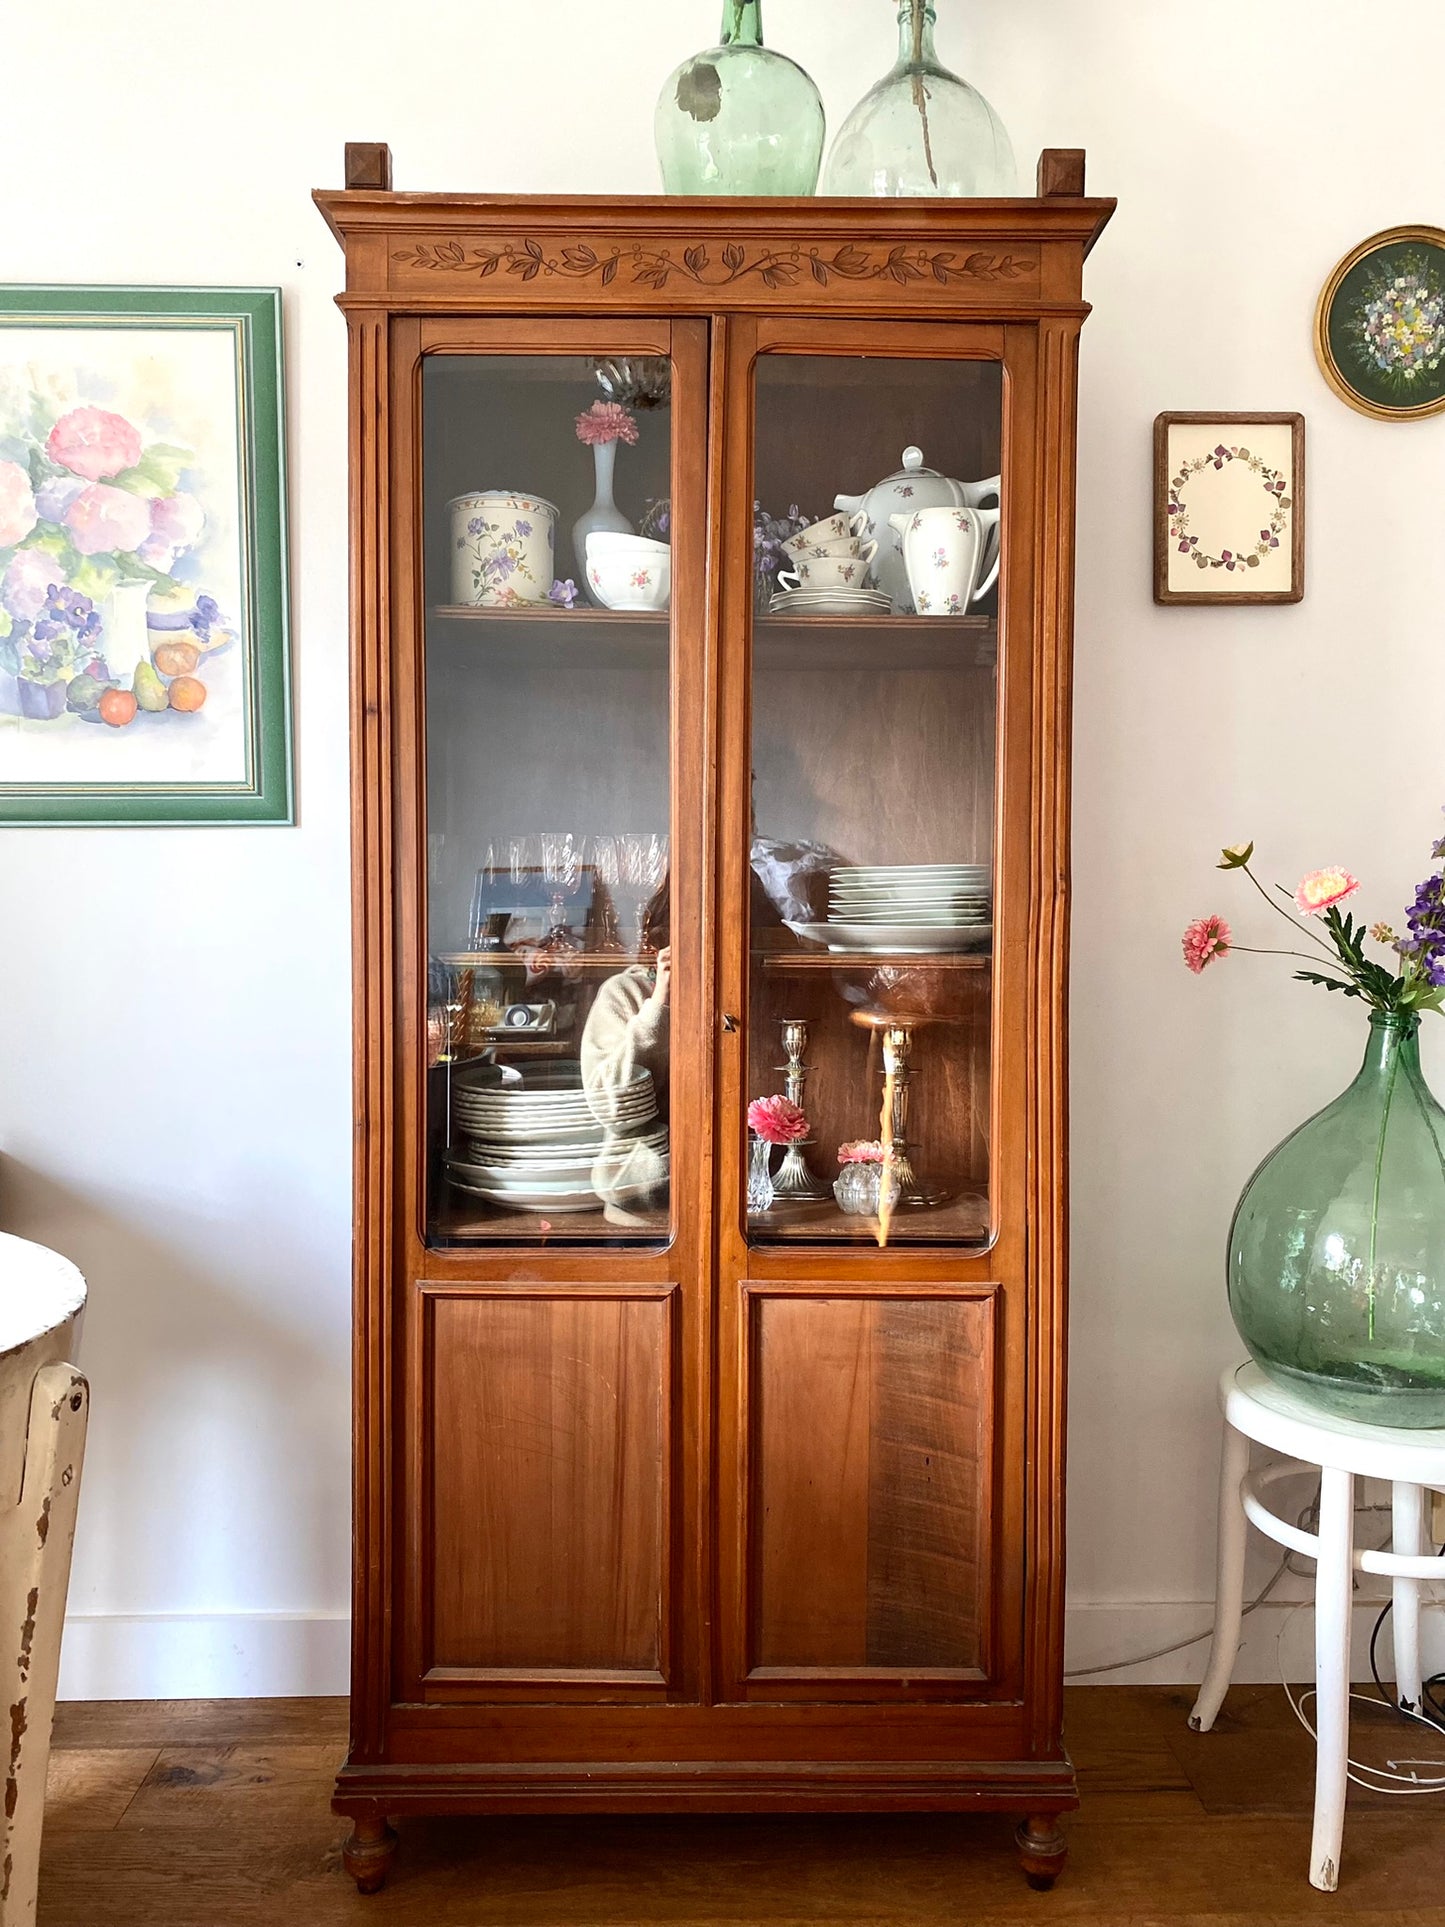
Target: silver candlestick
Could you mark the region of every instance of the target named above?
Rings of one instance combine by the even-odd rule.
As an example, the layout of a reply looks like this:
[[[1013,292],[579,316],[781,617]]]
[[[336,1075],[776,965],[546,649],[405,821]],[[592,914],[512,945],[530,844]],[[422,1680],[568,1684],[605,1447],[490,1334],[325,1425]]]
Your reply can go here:
[[[894,1021],[883,1025],[881,1036],[885,1092],[891,1087],[891,1108],[892,1168],[900,1189],[899,1203],[905,1206],[929,1206],[944,1203],[949,1195],[946,1190],[918,1176],[912,1161],[908,1130],[910,1099],[909,1087],[913,1074],[913,1027],[906,1022]]]
[[[830,1196],[830,1188],[808,1168],[802,1142],[789,1144],[781,1164],[772,1181],[776,1197],[798,1200],[821,1199]],[[802,1020],[785,1019],[781,1024],[781,1039],[787,1062],[775,1067],[785,1075],[785,1095],[789,1101],[803,1108],[804,1090],[810,1067],[803,1062],[808,1042],[808,1025]]]

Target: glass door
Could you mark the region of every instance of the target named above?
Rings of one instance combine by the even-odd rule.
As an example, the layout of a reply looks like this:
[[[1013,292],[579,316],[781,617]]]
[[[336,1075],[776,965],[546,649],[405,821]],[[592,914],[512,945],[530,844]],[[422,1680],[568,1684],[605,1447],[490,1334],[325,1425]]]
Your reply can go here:
[[[425,1172],[421,1212],[427,1244],[450,1249],[506,1245],[666,1245],[673,1225],[677,867],[674,640],[679,612],[703,587],[674,537],[674,362],[668,354],[620,352],[568,322],[530,352],[429,351],[421,360],[420,416],[426,834]],[[704,535],[698,501],[692,537],[700,557]],[[694,800],[691,837],[702,847]]]
[[[1029,365],[1007,366],[1001,326],[768,320],[739,324],[732,339],[724,644],[723,1005],[742,1033],[720,1060],[719,1456],[724,1503],[719,1553],[727,1691],[741,1699],[975,1700],[1011,1690],[1020,1659],[1016,1579],[994,1556],[1021,1529],[1017,1409],[1004,1392],[1024,1339],[1020,1189],[1029,812],[1000,799],[1029,769],[1029,678],[1000,662],[1000,607],[1028,634],[1029,518],[1010,528],[1010,492],[1028,489],[1031,457],[1006,431]]]
[[[854,353],[764,353],[755,363],[753,451],[756,515],[750,680],[751,868],[746,994],[749,1149],[744,1200],[748,1243],[982,1244],[989,1238],[999,565],[1007,554],[1003,469],[1003,369],[999,359]]]

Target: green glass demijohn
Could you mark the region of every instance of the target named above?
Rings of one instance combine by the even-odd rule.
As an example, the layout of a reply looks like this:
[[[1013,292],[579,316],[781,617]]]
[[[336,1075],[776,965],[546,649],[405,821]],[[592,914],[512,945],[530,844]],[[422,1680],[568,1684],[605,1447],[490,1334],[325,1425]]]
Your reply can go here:
[[[1228,1262],[1229,1304],[1238,1332],[1263,1370],[1312,1404],[1353,1421],[1412,1428],[1445,1426],[1445,1115],[1424,1080],[1419,1057],[1417,1011],[1374,1011],[1367,1046],[1358,1076],[1340,1096],[1293,1132],[1258,1167],[1240,1199],[1231,1228]]]
[[[992,107],[979,92],[939,63],[932,38],[936,14],[930,0],[903,0],[898,16],[899,52],[895,65],[854,107],[836,137],[827,162],[821,191],[826,195],[883,197],[916,196],[993,197],[1017,193],[1016,163],[1008,133]]]
[[[824,111],[815,83],[795,62],[763,45],[760,0],[725,0],[719,44],[684,61],[664,83],[655,112],[655,141],[666,193],[685,195],[810,196],[816,187],[825,133]]]

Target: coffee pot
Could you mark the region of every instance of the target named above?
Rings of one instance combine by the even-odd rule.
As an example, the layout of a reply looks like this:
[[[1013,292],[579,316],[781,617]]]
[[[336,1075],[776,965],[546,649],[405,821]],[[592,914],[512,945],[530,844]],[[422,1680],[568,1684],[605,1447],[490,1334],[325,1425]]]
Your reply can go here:
[[[921,449],[911,445],[902,452],[902,467],[860,495],[838,494],[834,509],[867,518],[861,535],[877,539],[880,546],[871,571],[878,587],[890,596],[895,613],[909,613],[914,607],[903,551],[901,532],[892,525],[892,518],[933,507],[998,507],[1001,477],[997,476],[974,482],[957,481],[925,465]],[[980,575],[986,575],[996,556],[998,535],[996,523],[991,533],[991,547],[983,559]]]

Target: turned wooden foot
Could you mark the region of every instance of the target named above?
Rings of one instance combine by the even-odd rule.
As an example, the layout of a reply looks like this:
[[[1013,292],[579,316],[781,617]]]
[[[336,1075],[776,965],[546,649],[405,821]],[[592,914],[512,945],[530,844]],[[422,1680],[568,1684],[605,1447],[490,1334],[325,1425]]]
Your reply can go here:
[[[385,1884],[397,1846],[397,1835],[382,1817],[359,1817],[353,1820],[352,1830],[342,1849],[343,1865],[362,1894],[376,1893]]]
[[[1058,1824],[1057,1816],[1052,1814],[1029,1815],[1018,1828],[1015,1835],[1022,1869],[1031,1888],[1042,1891],[1051,1889],[1064,1866],[1067,1856],[1067,1841]]]

